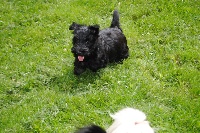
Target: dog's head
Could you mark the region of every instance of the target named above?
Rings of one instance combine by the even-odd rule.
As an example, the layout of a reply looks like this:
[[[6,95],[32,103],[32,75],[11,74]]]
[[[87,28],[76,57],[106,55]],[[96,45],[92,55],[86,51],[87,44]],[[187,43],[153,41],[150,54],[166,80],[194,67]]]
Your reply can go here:
[[[151,128],[148,121],[146,121],[146,115],[141,111],[136,109],[130,108],[125,108],[112,115],[110,115],[114,120],[113,124],[107,129],[107,133],[154,133],[154,132],[153,128]]]
[[[69,30],[73,30],[74,37],[73,38],[73,46],[71,50],[75,57],[80,61],[84,61],[85,57],[90,56],[94,50],[95,46],[95,43],[98,37],[99,31],[99,26],[97,25],[86,26],[78,24],[74,22],[70,25]]]

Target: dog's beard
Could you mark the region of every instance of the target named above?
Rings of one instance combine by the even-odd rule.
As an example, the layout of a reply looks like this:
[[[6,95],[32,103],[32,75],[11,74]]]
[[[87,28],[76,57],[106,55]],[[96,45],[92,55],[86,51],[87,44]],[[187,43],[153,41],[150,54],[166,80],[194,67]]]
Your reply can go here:
[[[91,53],[90,54],[90,49],[88,48],[82,48],[76,47],[72,47],[71,51],[74,55],[74,56],[79,62],[83,62],[85,59],[85,58],[89,57]]]
[[[87,59],[95,58],[95,56],[93,55],[95,55],[93,51],[90,49],[88,51],[83,53],[79,52],[72,52],[74,53],[74,57],[80,62],[83,62],[89,60]]]
[[[88,53],[80,54],[82,53],[78,54],[76,53],[78,52],[72,52],[74,53],[74,57],[80,62],[84,62],[86,59],[86,57],[87,59],[90,55],[89,51]]]

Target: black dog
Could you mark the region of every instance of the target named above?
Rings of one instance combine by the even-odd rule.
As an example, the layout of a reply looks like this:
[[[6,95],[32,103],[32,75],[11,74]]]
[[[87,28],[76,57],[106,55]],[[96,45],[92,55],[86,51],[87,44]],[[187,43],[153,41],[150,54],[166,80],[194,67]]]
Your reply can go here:
[[[82,127],[84,128],[80,128],[74,133],[106,133],[106,131],[102,128],[100,126],[94,125],[90,125],[92,126]]]
[[[85,71],[87,67],[95,73],[98,69],[106,67],[107,64],[113,62],[121,62],[125,59],[128,58],[129,55],[126,37],[124,35],[121,28],[120,29],[119,16],[118,11],[115,10],[113,14],[113,19],[110,28],[105,29],[100,31],[98,25],[94,25],[88,26],[77,24],[74,21],[72,24],[69,28],[69,30],[74,30],[73,33],[74,34],[73,41],[73,46],[71,50],[74,55],[75,59],[74,66],[74,74],[79,75]]]

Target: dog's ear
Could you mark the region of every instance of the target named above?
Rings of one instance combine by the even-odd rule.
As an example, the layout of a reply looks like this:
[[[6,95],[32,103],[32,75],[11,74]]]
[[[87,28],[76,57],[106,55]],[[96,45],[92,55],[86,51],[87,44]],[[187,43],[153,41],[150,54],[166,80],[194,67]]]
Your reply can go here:
[[[89,26],[89,29],[92,34],[97,35],[99,34],[99,27],[100,29],[99,25],[91,25],[93,26]]]
[[[70,25],[69,30],[74,30],[81,26],[81,25],[78,24],[74,22]]]

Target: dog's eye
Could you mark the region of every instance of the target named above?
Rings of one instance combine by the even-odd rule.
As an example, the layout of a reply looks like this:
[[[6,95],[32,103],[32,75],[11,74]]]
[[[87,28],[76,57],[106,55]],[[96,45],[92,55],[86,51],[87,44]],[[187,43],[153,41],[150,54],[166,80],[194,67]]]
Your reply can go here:
[[[86,44],[89,44],[89,39],[87,39],[85,40]]]

